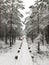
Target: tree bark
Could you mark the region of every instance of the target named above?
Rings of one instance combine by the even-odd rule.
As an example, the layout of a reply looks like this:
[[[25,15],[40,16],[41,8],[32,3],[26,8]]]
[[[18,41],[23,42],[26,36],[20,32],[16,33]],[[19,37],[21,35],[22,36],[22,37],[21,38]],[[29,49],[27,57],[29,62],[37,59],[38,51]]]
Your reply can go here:
[[[5,43],[8,44],[7,41],[7,35],[6,33],[5,39]]]
[[[10,31],[10,46],[11,48],[12,44],[11,40],[12,41],[11,37],[12,39],[11,34],[11,29]]]
[[[38,53],[40,53],[40,43],[38,41]]]

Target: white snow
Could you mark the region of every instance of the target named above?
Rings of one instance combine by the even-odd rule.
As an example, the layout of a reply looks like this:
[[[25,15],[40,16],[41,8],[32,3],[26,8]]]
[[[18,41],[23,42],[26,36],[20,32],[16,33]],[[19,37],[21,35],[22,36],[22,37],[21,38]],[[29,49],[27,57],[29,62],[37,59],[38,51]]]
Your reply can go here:
[[[22,48],[21,50],[19,59],[17,63],[15,64],[18,65],[33,65],[33,64],[30,53],[29,54],[28,46],[26,42],[26,38],[25,40],[24,38]]]
[[[20,46],[20,44],[18,44],[22,42],[18,42],[17,41],[15,46],[13,46],[13,47],[9,52],[4,54],[0,55],[0,65],[32,65],[32,60],[29,52],[27,43],[26,42],[26,38],[25,40],[24,38],[22,47],[19,54],[18,52],[17,54],[18,49]],[[16,57],[18,54],[18,60],[15,59],[15,55]]]
[[[13,47],[9,52],[3,54],[3,52],[0,56],[0,65],[16,65],[15,56],[17,55],[17,51],[20,45],[21,41],[16,41],[16,43]]]
[[[31,56],[35,57],[32,59],[33,65],[36,65],[34,64],[39,65],[49,65],[49,44],[48,46],[40,44],[40,52],[42,53],[39,54],[37,53],[38,49],[37,50],[38,46],[38,43],[37,45],[38,41],[38,39],[41,37],[37,37],[34,41],[33,43],[28,45],[30,48],[30,49],[32,52],[31,51]]]
[[[45,44],[44,47],[41,43],[40,50],[41,51],[43,52],[40,54],[37,53],[37,44],[35,42],[31,44],[28,45],[25,38],[21,41],[19,41],[17,40],[15,45],[13,45],[11,50],[10,50],[6,53],[4,53],[0,54],[0,65],[49,65],[49,47],[48,49]],[[18,59],[16,61],[15,56],[18,56]],[[22,42],[22,46],[21,49],[20,49],[19,48],[21,44]],[[31,48],[29,51],[28,46],[32,47]],[[18,50],[20,50],[20,52],[21,53],[17,53]],[[31,53],[29,52],[31,49],[32,52]],[[35,57],[32,59],[31,56]],[[47,57],[47,55],[48,55],[48,56]]]

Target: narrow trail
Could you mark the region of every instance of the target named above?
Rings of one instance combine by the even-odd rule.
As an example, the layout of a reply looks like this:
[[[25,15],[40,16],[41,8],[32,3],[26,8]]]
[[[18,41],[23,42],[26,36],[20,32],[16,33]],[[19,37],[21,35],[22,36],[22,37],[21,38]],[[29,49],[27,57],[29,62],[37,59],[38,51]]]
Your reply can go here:
[[[11,51],[8,52],[8,53],[6,53],[0,56],[0,65],[33,65],[32,59],[28,49],[28,46],[26,41],[26,39],[23,39],[21,42],[18,41],[18,42],[16,42],[17,44],[13,46],[13,48],[11,49]],[[18,59],[15,59],[15,56],[18,56]],[[20,48],[20,45],[22,43],[21,49],[19,49]],[[20,52],[18,53],[18,49]],[[20,44],[19,43],[20,43]],[[18,45],[17,45],[18,44]]]
[[[22,46],[21,50],[19,55],[20,55],[18,60],[16,64],[17,65],[33,65],[33,64],[30,53],[29,54],[28,46],[25,38],[22,43],[23,43]]]

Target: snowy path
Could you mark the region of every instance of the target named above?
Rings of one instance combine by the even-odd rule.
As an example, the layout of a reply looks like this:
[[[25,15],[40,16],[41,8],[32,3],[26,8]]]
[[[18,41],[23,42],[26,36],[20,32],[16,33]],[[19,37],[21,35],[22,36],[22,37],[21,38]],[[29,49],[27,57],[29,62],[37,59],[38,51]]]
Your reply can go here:
[[[28,46],[25,39],[24,38],[23,43],[20,54],[18,61],[16,64],[17,65],[33,65],[30,53],[29,54]]]
[[[29,54],[28,46],[25,39],[23,41],[22,48],[18,50],[20,50],[20,53],[17,53],[18,49],[20,46],[20,45],[15,46],[17,45],[15,45],[12,49],[12,50],[7,53],[0,55],[0,65],[33,65],[30,53]],[[18,56],[18,59],[16,61],[15,56]],[[19,43],[21,43],[20,41]]]

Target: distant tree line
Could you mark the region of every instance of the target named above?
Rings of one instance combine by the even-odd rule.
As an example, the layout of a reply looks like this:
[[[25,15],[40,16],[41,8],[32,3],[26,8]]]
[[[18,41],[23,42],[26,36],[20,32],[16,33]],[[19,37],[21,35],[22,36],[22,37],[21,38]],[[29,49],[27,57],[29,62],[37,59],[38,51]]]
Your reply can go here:
[[[8,44],[7,40],[9,39],[10,44],[10,48],[14,42],[14,41],[16,38],[17,37],[23,36],[22,35],[22,22],[20,18],[24,17],[23,16],[20,12],[19,9],[23,9],[22,10],[24,9],[24,5],[22,4],[23,2],[19,0],[0,0],[0,40],[5,40],[5,44]]]
[[[41,42],[42,40],[42,44],[44,44],[44,40],[46,40],[47,44],[49,44],[49,0],[36,0],[34,4],[35,5],[32,5],[29,7],[31,11],[31,12],[30,16],[26,17],[25,23],[26,21],[25,25],[26,23],[26,28],[25,28],[27,39],[28,37],[31,38],[32,41],[39,36],[40,33],[42,35]],[[38,53],[40,50],[40,42],[38,42]]]

